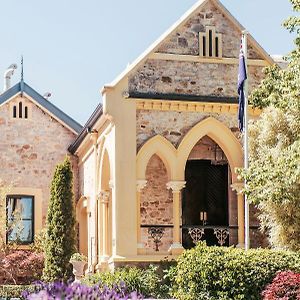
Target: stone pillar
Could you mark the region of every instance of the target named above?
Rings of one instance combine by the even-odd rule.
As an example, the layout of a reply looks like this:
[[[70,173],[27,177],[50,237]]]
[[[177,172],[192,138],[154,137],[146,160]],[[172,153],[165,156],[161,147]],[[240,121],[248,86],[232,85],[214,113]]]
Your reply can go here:
[[[238,204],[237,202],[238,210],[238,247],[243,248],[245,247],[245,224],[244,205],[244,197],[242,192],[244,185],[243,183],[236,183],[231,185],[232,189],[237,192],[237,198]]]
[[[181,191],[183,187],[184,189],[186,182],[184,181],[171,181],[167,183],[167,189],[172,189],[173,197],[173,243],[168,251],[172,253],[170,254],[176,255],[181,254],[183,250],[183,247],[181,243],[181,232],[180,228],[181,222],[181,213],[180,215],[181,207]]]
[[[141,239],[142,232],[141,231],[141,216],[140,212],[141,204],[141,193],[147,183],[147,180],[137,180],[136,185],[137,190],[136,195],[137,216],[137,254],[145,254],[146,251]]]
[[[108,246],[109,238],[109,204],[110,192],[106,191],[101,191],[99,197],[101,209],[100,208],[101,214],[100,218],[101,220],[101,226],[100,231],[101,237],[100,235],[102,248],[100,259],[101,267],[101,269],[104,268],[105,270],[108,264],[109,254],[109,244]]]

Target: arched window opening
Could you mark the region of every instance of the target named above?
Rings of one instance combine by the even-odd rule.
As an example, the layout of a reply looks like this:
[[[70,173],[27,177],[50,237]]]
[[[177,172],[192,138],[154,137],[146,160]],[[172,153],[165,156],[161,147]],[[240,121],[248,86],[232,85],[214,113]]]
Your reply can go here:
[[[22,114],[23,106],[22,102],[19,102],[19,118],[22,118]]]
[[[17,108],[15,104],[13,107],[13,118],[16,118],[17,116]]]

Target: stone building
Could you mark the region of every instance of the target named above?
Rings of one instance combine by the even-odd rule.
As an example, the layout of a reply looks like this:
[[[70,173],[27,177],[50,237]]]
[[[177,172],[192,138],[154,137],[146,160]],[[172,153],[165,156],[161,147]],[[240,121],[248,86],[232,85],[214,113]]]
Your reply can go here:
[[[102,88],[103,104],[99,104],[83,128],[22,82],[0,96],[0,149],[1,161],[0,178],[7,180],[20,178],[11,194],[32,196],[35,200],[35,226],[39,229],[46,211],[50,179],[55,165],[68,153],[73,155],[77,200],[76,214],[79,225],[79,249],[89,258],[89,272],[130,263],[157,262],[166,258],[175,258],[186,248],[193,247],[198,240],[206,240],[209,245],[232,245],[244,247],[244,199],[240,192],[242,184],[237,177],[235,169],[243,166],[242,142],[237,122],[237,77],[241,35],[244,28],[226,9],[218,0],[200,0],[186,14],[109,85]],[[263,68],[275,62],[249,34],[248,71],[250,92],[263,80]],[[257,229],[258,222],[255,216],[255,209],[251,207],[251,243],[253,247],[264,245],[264,239]],[[256,118],[261,112],[249,107],[250,118]],[[19,117],[20,108],[29,110],[25,112]]]
[[[244,28],[226,9],[218,0],[201,0],[121,74],[110,84],[102,87],[103,106],[99,105],[69,149],[78,158],[80,199],[77,204],[77,216],[79,223],[80,251],[88,254],[90,271],[108,267],[130,263],[159,261],[165,258],[175,258],[185,248],[191,248],[199,239],[206,240],[209,245],[233,245],[244,247],[244,199],[240,191],[243,184],[238,180],[235,169],[243,166],[242,142],[237,122],[237,77],[241,35]],[[250,34],[248,40],[248,74],[250,92],[263,80],[263,68],[275,63]],[[251,207],[251,242],[253,247],[263,245],[264,239],[257,229],[258,222],[255,216],[255,209]],[[249,107],[250,118],[256,118],[261,112]]]
[[[83,127],[76,122],[21,80],[19,83],[3,92],[0,96],[0,172],[1,186],[7,187],[7,194],[8,216],[13,211],[18,208],[22,210],[23,224],[24,228],[21,233],[21,242],[27,244],[33,242],[34,234],[39,232],[45,222],[49,196],[49,187],[56,165],[64,159],[68,152],[67,148]],[[74,156],[72,158],[75,174],[77,173],[77,162]],[[14,240],[16,236],[14,232],[7,237],[10,240]],[[76,177],[75,176],[75,186],[79,184],[76,183]]]

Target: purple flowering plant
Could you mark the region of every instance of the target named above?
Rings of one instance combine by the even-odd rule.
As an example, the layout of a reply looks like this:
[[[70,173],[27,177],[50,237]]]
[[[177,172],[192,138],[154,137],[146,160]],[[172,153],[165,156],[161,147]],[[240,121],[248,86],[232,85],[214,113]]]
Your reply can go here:
[[[72,300],[70,299],[79,300],[79,299],[86,300],[130,300],[138,300],[143,299],[142,295],[141,295],[136,292],[128,293],[125,284],[116,285],[111,289],[105,286],[95,285],[90,287],[79,283],[73,283],[69,282],[67,283],[60,281],[49,283],[39,282],[35,283],[35,292],[29,291],[25,291],[22,293],[22,297],[27,300]]]

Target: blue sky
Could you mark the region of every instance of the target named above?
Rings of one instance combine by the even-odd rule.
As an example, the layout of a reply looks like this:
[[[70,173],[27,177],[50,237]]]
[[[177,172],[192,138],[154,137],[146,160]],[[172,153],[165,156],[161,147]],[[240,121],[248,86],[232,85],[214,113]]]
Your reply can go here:
[[[72,0],[53,0],[49,1],[33,0],[11,0],[1,1],[0,28],[0,75],[12,63],[19,63],[21,54],[24,54],[24,67],[25,81],[41,94],[50,91],[52,94],[51,101],[83,125],[101,99],[100,90],[103,85],[110,82],[125,68],[127,64],[135,59],[188,9],[194,4],[196,0]],[[287,54],[293,47],[293,38],[281,25],[282,21],[292,13],[291,6],[288,0],[221,0],[227,9],[247,28],[260,44],[271,54]],[[21,70],[17,70],[12,83],[19,81]]]

